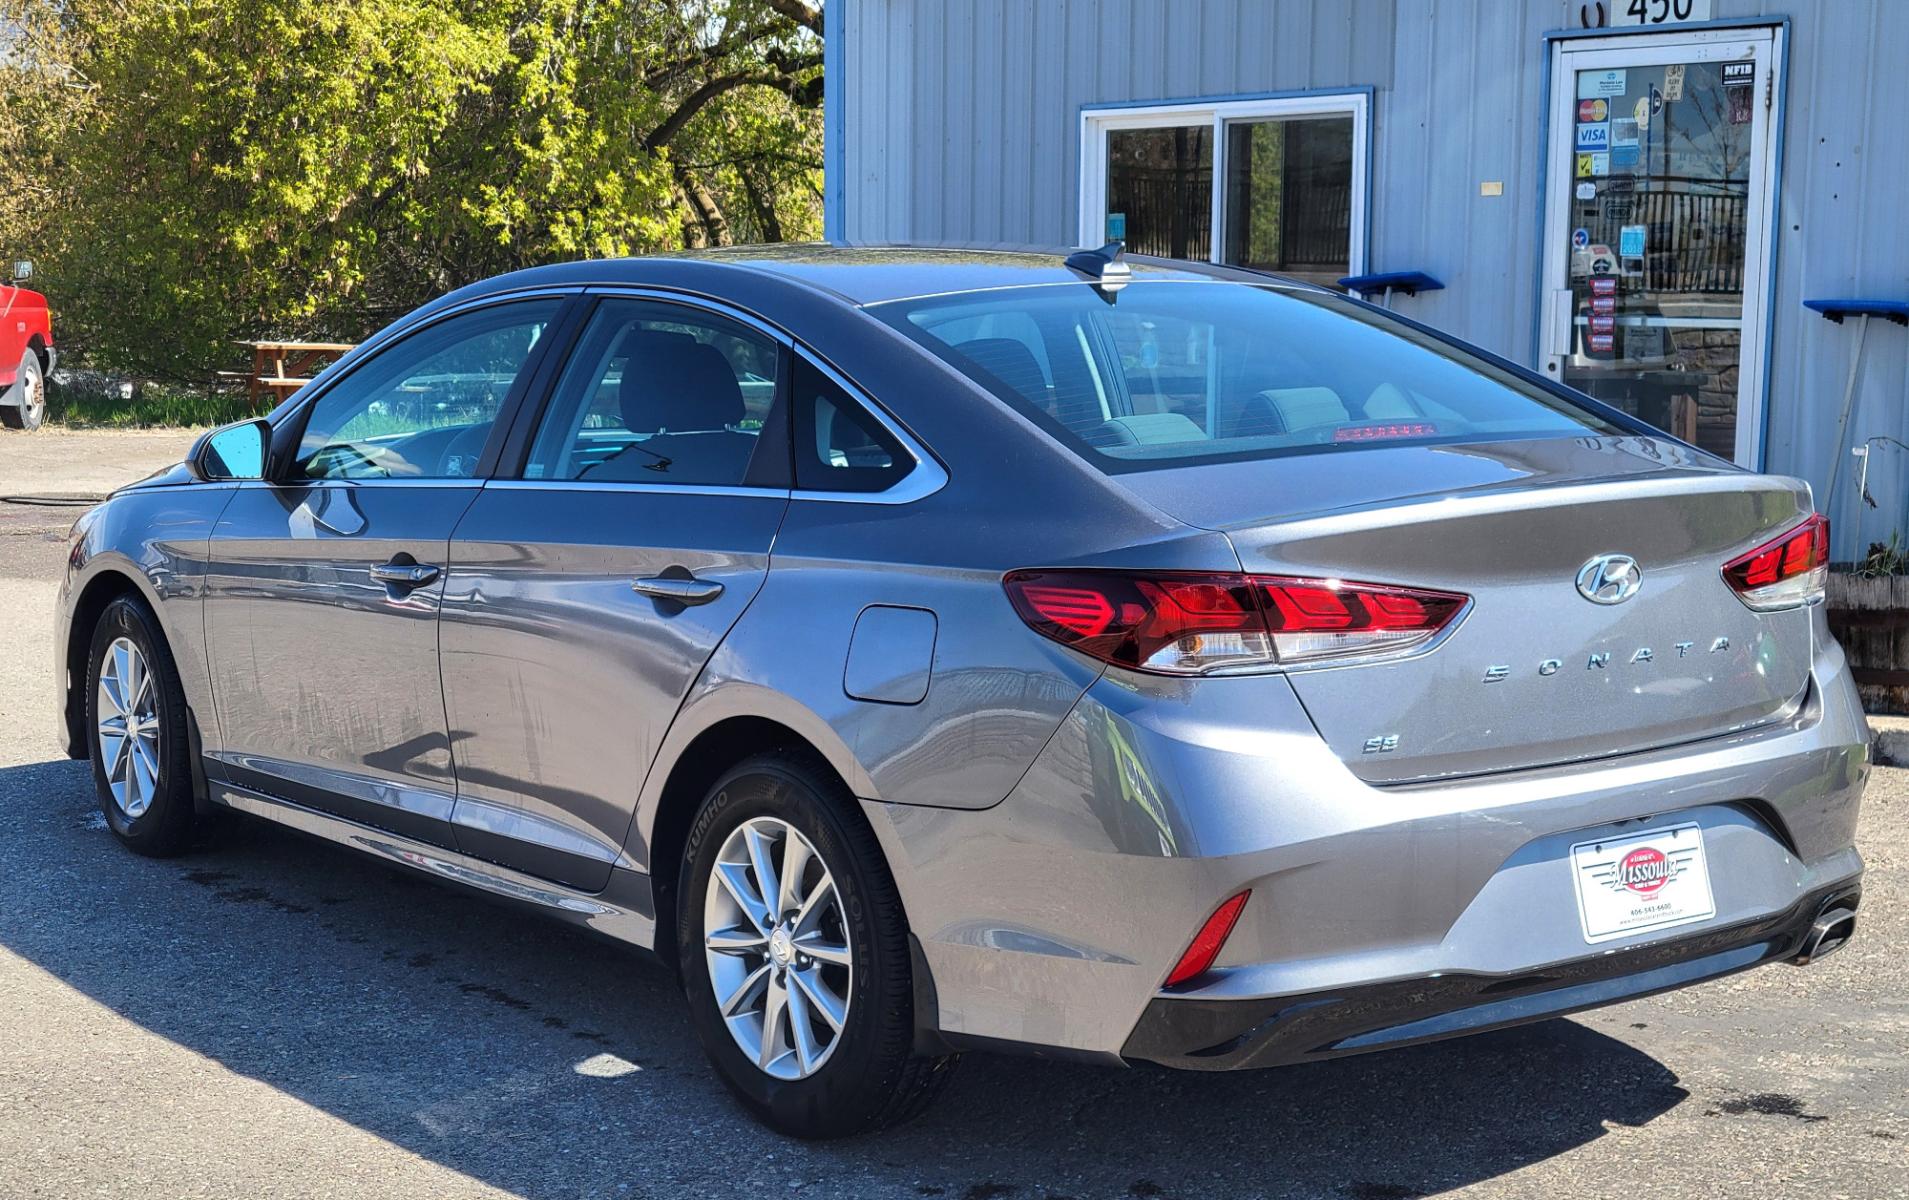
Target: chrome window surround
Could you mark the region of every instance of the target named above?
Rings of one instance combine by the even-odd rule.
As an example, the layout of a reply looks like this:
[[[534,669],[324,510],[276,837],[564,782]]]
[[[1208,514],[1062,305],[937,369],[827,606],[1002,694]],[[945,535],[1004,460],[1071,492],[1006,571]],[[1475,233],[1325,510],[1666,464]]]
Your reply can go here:
[[[285,421],[301,419],[326,392],[389,344],[436,323],[487,306],[533,299],[584,296],[630,297],[700,309],[747,325],[804,359],[838,385],[898,441],[915,466],[889,488],[879,492],[851,492],[734,486],[657,484],[491,478],[486,480],[418,479],[315,480],[310,482],[356,486],[481,486],[520,490],[566,489],[741,496],[777,496],[813,502],[903,505],[928,497],[947,485],[949,477],[944,466],[863,389],[780,328],[747,311],[704,294],[663,288],[616,285],[577,285],[562,287],[542,287],[476,297],[414,321],[389,327],[363,344],[333,367],[350,364],[344,372],[325,380],[286,415]]]
[[[933,494],[947,484],[949,476],[938,460],[917,441],[868,393],[784,330],[747,311],[699,293],[635,286],[598,285],[582,289],[587,295],[631,297],[698,308],[738,321],[764,334],[798,356],[836,383],[897,440],[915,466],[887,489],[877,492],[842,492],[794,488],[652,484],[591,484],[587,481],[497,480],[491,486],[580,487],[596,490],[670,492],[716,495],[782,495],[798,501],[895,505],[911,503]]]

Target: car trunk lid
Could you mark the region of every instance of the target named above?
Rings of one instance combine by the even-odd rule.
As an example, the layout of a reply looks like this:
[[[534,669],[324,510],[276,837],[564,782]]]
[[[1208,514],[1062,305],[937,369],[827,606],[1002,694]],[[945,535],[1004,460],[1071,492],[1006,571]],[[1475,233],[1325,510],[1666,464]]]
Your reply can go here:
[[[1125,481],[1154,504],[1190,523],[1225,531],[1248,572],[1323,577],[1464,592],[1473,605],[1434,649],[1405,660],[1291,671],[1292,684],[1324,738],[1360,777],[1377,784],[1532,767],[1639,751],[1755,726],[1787,712],[1805,690],[1812,651],[1811,617],[1806,609],[1759,613],[1740,602],[1721,577],[1724,562],[1802,519],[1810,511],[1807,487],[1795,480],[1749,475],[1652,439],[1582,439],[1401,449],[1128,475]],[[1641,571],[1637,593],[1618,604],[1595,603],[1581,594],[1576,581],[1586,564],[1604,555],[1629,555]]]

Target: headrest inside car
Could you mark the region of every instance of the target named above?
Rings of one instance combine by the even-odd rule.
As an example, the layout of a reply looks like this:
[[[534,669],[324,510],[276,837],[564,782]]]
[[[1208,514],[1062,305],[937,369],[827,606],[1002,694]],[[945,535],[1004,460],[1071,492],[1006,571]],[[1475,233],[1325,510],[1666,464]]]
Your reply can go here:
[[[742,421],[746,408],[736,373],[719,350],[679,333],[635,331],[625,336],[618,349],[624,360],[618,401],[626,428],[637,433],[688,432],[721,430]]]

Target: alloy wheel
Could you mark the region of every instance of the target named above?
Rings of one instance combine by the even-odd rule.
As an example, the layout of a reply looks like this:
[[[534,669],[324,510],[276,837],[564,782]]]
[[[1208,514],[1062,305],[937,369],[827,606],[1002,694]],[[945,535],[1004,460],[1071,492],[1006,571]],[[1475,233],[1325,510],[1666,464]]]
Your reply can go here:
[[[131,639],[120,636],[108,646],[99,670],[97,709],[97,750],[114,802],[128,820],[138,819],[149,809],[158,787],[160,722],[155,682],[143,653]]]
[[[785,1081],[806,1078],[821,1068],[839,1043],[847,1021],[852,985],[852,952],[840,894],[829,867],[806,836],[775,817],[756,817],[744,822],[725,839],[712,870],[704,901],[705,962],[718,1010],[737,1045],[766,1074]]]

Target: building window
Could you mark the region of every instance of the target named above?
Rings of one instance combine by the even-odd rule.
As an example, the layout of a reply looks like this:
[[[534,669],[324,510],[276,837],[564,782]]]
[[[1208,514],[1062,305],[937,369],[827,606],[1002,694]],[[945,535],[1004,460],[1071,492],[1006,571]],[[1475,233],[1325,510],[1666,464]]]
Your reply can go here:
[[[1210,255],[1211,235],[1213,162],[1211,129],[1204,126],[1110,130],[1107,135],[1107,211],[1121,215],[1127,247],[1134,253],[1180,259],[1205,259]]]
[[[1090,246],[1117,237],[1135,254],[1210,261],[1267,270],[1328,284],[1364,269],[1367,141],[1367,95],[1356,93],[1086,110],[1083,114],[1081,242]]]

